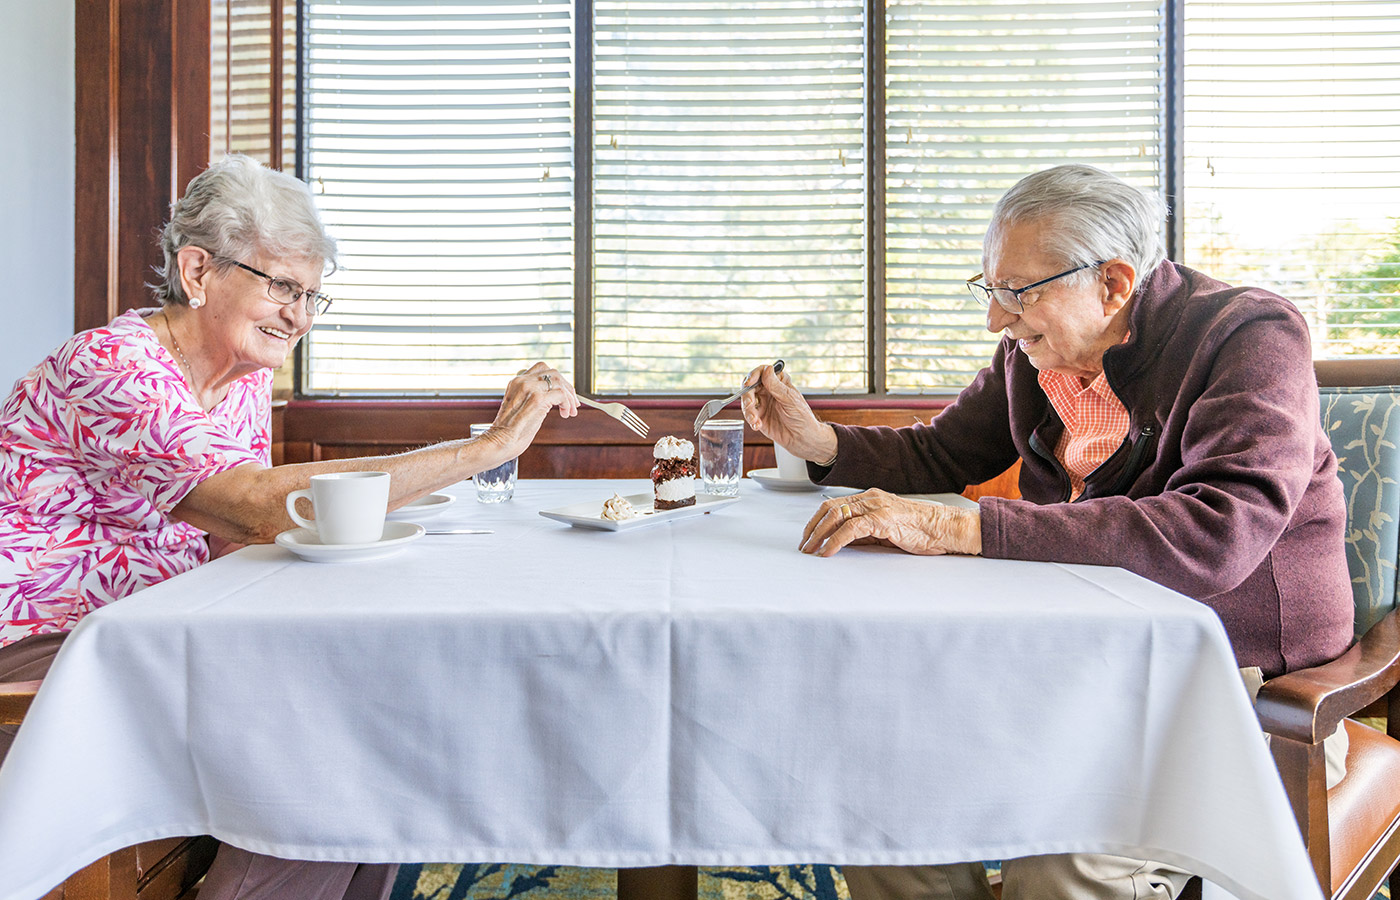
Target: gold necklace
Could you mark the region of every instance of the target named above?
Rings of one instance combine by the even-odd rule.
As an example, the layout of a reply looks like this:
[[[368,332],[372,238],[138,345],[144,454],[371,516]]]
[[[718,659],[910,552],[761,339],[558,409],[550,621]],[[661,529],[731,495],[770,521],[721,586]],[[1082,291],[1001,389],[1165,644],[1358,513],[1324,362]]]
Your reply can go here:
[[[194,375],[193,370],[180,345],[174,333],[166,313],[163,310],[161,313],[163,322],[170,338],[180,359],[189,375],[192,389],[194,386]]]

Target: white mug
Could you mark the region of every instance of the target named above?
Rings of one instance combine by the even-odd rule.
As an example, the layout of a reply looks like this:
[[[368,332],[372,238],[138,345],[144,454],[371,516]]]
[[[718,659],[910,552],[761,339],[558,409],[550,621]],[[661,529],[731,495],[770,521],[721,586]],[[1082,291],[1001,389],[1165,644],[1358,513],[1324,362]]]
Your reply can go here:
[[[786,481],[808,481],[808,475],[806,461],[775,442],[774,448],[779,478]]]
[[[351,544],[376,542],[382,539],[389,495],[390,473],[378,471],[320,473],[310,477],[310,489],[294,491],[287,495],[286,508],[290,518],[300,526],[316,533],[323,544]],[[295,504],[300,497],[309,497],[315,518],[307,520],[296,511]]]

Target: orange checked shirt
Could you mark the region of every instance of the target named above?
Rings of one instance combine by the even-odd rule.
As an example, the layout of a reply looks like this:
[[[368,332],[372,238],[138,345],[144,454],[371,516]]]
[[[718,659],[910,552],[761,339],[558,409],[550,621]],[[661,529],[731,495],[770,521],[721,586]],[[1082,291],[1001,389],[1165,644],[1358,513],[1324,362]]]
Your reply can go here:
[[[1130,423],[1129,412],[1109,386],[1102,372],[1085,388],[1078,377],[1043,370],[1038,373],[1038,381],[1066,428],[1054,451],[1056,457],[1067,470],[1071,479],[1071,500],[1078,498],[1083,491],[1085,477],[1112,455],[1125,439]]]

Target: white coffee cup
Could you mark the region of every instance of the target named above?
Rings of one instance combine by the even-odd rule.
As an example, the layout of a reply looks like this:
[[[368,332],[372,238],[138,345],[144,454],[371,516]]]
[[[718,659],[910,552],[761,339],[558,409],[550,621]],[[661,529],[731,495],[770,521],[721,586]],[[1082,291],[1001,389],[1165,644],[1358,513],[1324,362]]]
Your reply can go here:
[[[318,474],[310,477],[310,489],[294,491],[287,495],[286,508],[290,518],[300,526],[316,533],[322,544],[351,544],[376,542],[382,539],[389,495],[390,473],[377,471],[361,471]],[[303,497],[310,499],[315,519],[306,519],[296,511],[296,501]]]
[[[808,474],[806,460],[794,454],[775,442],[774,447],[779,478],[786,481],[808,481]]]

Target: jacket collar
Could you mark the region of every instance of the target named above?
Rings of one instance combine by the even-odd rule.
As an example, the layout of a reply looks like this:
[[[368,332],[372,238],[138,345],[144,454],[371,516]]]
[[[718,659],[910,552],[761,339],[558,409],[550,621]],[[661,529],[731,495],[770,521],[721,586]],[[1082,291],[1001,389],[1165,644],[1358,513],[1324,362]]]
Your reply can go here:
[[[1177,327],[1184,310],[1183,304],[1176,302],[1196,272],[1165,259],[1155,267],[1139,285],[1131,301],[1129,339],[1124,343],[1108,349],[1104,356],[1105,375],[1114,391],[1122,398],[1120,387],[1159,356],[1164,346]]]

